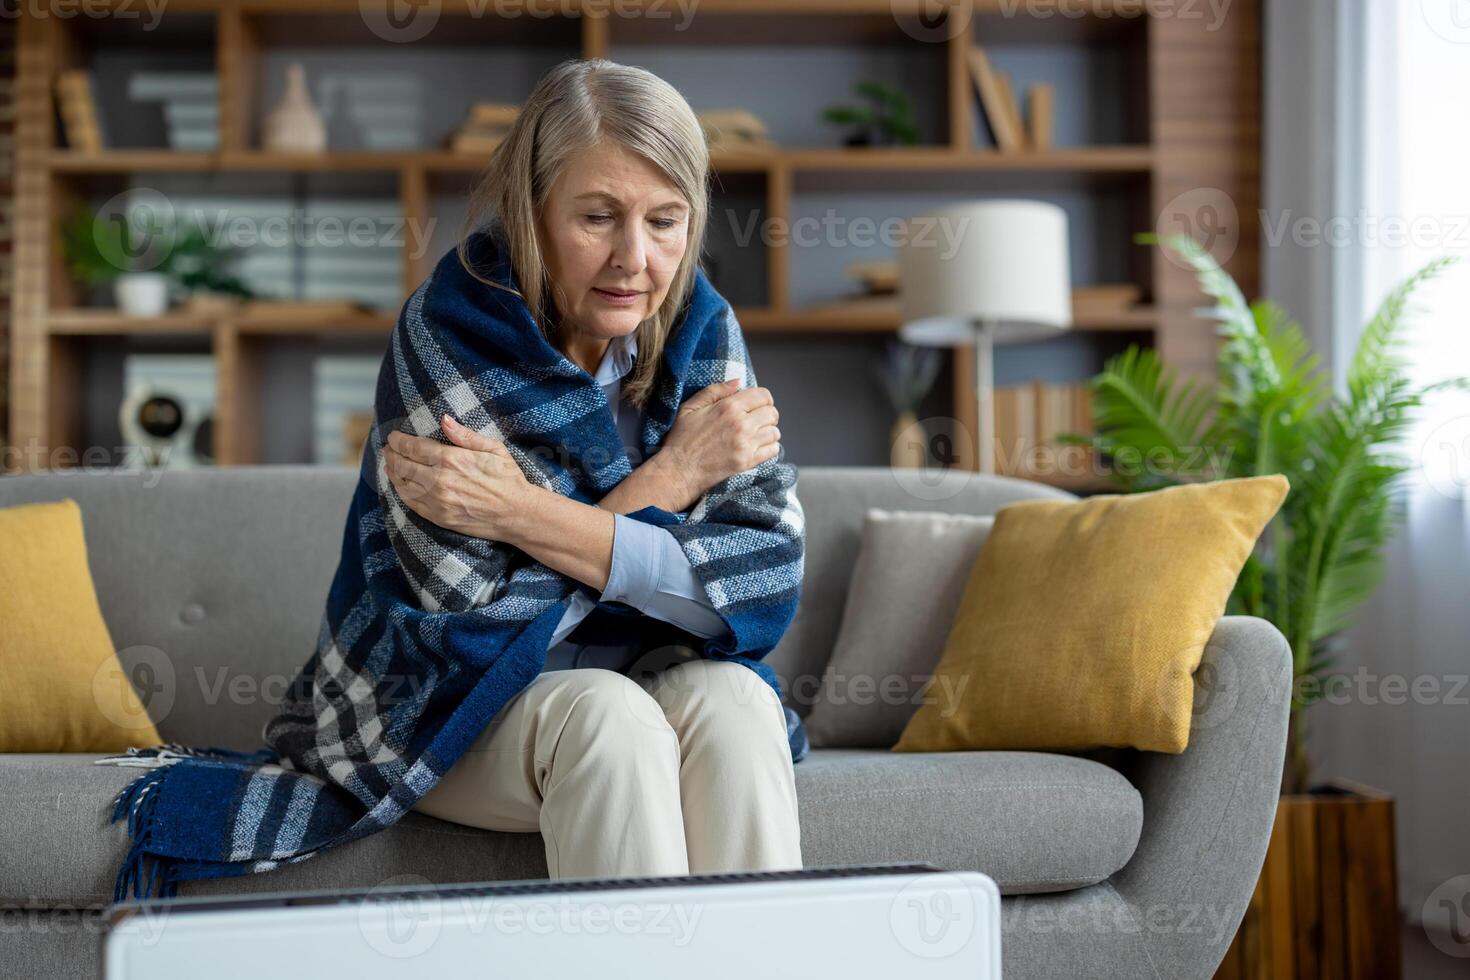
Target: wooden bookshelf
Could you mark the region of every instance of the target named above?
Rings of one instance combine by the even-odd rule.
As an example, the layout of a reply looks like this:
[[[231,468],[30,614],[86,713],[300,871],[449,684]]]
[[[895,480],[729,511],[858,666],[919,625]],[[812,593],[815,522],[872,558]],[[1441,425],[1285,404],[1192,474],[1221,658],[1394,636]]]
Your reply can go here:
[[[907,19],[933,10],[929,0],[702,0],[695,29],[680,34],[631,14],[647,5],[626,0],[611,17],[608,4],[591,0],[442,1],[437,7],[455,45],[543,46],[567,57],[617,57],[619,44],[727,45],[913,44],[937,61],[946,104],[937,108],[944,132],[932,146],[849,149],[782,147],[768,153],[715,153],[713,171],[757,181],[765,218],[787,219],[801,182],[832,177],[890,187],[897,179],[998,181],[1004,187],[1082,186],[1126,199],[1134,230],[1151,229],[1166,204],[1194,188],[1213,188],[1249,217],[1259,202],[1260,111],[1259,0],[1240,0],[1221,23],[1160,14],[1142,0],[1093,0],[1082,17],[1048,16],[1049,6],[993,0],[952,0],[938,36],[905,36]],[[101,337],[195,338],[216,356],[218,411],[214,426],[221,463],[258,462],[263,346],[282,336],[386,336],[394,317],[385,313],[297,323],[252,324],[228,315],[200,316],[179,312],[143,321],[83,306],[59,256],[59,225],[68,208],[95,190],[144,174],[381,174],[394,183],[404,218],[425,219],[440,183],[469,180],[485,161],[439,149],[396,151],[337,150],[313,156],[265,152],[251,143],[262,110],[260,85],[265,54],[274,44],[379,44],[385,63],[409,46],[376,41],[364,25],[357,0],[172,0],[165,19],[181,16],[184,43],[212,48],[219,89],[220,144],[212,153],[120,148],[85,154],[60,144],[52,92],[58,72],[85,65],[89,45],[155,43],[132,28],[114,35],[96,17],[63,17],[38,0],[19,16],[16,97],[17,144],[10,440],[23,467],[61,465],[51,450],[81,446],[86,345]],[[1143,83],[1135,86],[1142,141],[1006,153],[976,145],[976,98],[964,55],[970,43],[1110,44],[1128,36]],[[1141,248],[1135,265],[1145,304],[1115,313],[1081,315],[1074,326],[1081,332],[1141,334],[1152,339],[1172,366],[1186,374],[1212,377],[1216,337],[1192,312],[1198,298],[1191,276],[1156,254]],[[899,326],[896,306],[865,302],[793,303],[792,248],[778,240],[765,251],[765,303],[736,306],[743,327],[753,334],[869,335],[891,333]],[[958,348],[952,361],[953,415],[975,432],[971,353]],[[1253,235],[1242,232],[1229,268],[1249,295],[1256,289],[1259,254]],[[401,289],[404,296],[422,280],[431,257],[404,252]]]

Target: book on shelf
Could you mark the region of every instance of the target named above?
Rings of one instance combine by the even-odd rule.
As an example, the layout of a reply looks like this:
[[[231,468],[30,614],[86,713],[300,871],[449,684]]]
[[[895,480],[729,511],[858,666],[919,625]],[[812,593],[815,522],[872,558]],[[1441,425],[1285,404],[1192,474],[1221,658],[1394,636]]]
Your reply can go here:
[[[696,116],[704,132],[711,152],[724,154],[747,153],[770,153],[779,147],[770,137],[766,124],[756,115],[748,109],[734,108],[696,111]]]
[[[1002,386],[993,389],[993,424],[995,443],[995,471],[1002,474],[1050,482],[1086,484],[1100,477],[1091,451],[1085,447],[1064,445],[1058,442],[1060,436],[1071,433],[1086,434],[1091,431],[1091,394],[1088,382],[1054,383],[1033,381],[1025,384]]]
[[[448,148],[455,153],[478,155],[487,155],[494,151],[508,134],[520,111],[520,106],[515,104],[483,102],[472,105],[468,111],[464,120],[448,139]]]
[[[1142,290],[1132,283],[1113,283],[1075,287],[1072,292],[1073,317],[1105,317],[1123,313],[1138,305],[1142,296]]]
[[[57,106],[61,118],[64,137],[68,148],[85,153],[96,153],[101,151],[104,145],[90,74],[85,70],[74,69],[60,72],[55,83]]]
[[[1027,91],[1027,110],[1026,133],[1030,148],[1034,150],[1044,150],[1052,148],[1054,136],[1054,86],[1048,83],[1032,85]]]
[[[971,46],[967,53],[967,64],[980,99],[982,119],[988,124],[998,150],[1002,152],[1015,152],[1025,149],[1024,134],[1019,123],[1019,113],[1009,92],[1009,83],[993,67],[984,50],[977,46]]]

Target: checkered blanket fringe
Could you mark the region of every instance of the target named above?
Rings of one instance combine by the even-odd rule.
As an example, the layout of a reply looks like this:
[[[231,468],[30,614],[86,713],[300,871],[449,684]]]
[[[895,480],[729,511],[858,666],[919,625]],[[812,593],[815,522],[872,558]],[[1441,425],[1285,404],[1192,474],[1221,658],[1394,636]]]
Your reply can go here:
[[[265,748],[250,753],[173,744],[133,749],[97,763],[145,768],[115,798],[111,821],[125,820],[131,845],[115,882],[114,899],[174,895],[181,881],[263,872],[391,827],[438,781],[503,705],[541,672],[550,638],[574,590],[587,588],[508,546],[439,528],[406,507],[385,475],[380,448],[394,429],[447,442],[438,425],[443,414],[504,442],[531,482],[593,504],[633,471],[599,384],[545,340],[520,296],[486,285],[468,274],[451,250],[403,307],[377,380],[374,425],[367,441],[317,642],[277,715],[264,725]],[[679,543],[729,632],[710,641],[679,634],[705,658],[743,663],[781,695],[780,681],[764,659],[785,632],[797,608],[804,564],[804,518],[795,493],[796,473],[783,454],[721,482],[684,514],[648,507],[627,516],[667,528]],[[640,433],[642,459],[661,446],[683,400],[708,385],[737,376],[744,388],[757,384],[734,312],[701,271],[667,343]],[[482,231],[469,242],[473,265],[496,282],[518,286],[500,235]],[[805,758],[809,746],[799,717],[787,707],[787,735],[794,763]]]

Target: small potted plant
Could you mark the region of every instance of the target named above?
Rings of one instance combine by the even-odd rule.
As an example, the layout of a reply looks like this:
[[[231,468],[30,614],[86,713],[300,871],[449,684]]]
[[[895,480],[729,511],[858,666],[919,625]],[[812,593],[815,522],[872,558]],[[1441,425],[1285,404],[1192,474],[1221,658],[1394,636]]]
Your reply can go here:
[[[851,147],[896,144],[912,145],[920,143],[920,135],[909,96],[897,89],[872,80],[856,83],[855,90],[868,99],[869,104],[834,106],[823,111],[823,118],[828,122],[853,128],[843,144]]]
[[[115,306],[124,314],[136,317],[157,317],[168,310],[172,292],[221,295],[247,299],[252,293],[242,281],[223,270],[231,254],[210,244],[202,229],[193,223],[180,226],[161,220],[145,208],[128,214],[79,211],[63,226],[63,250],[72,276],[85,286],[96,287],[112,283]]]

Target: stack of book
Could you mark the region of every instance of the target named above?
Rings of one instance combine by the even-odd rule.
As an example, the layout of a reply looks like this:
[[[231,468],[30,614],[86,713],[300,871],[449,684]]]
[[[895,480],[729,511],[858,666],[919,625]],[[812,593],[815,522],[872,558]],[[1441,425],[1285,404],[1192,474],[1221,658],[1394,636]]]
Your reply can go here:
[[[710,152],[728,155],[742,153],[770,153],[778,147],[770,138],[765,123],[753,113],[745,109],[716,109],[699,111],[695,114],[706,136]]]
[[[517,118],[520,106],[503,103],[475,103],[468,112],[466,118],[450,137],[448,146],[451,151],[457,153],[485,156],[494,151],[507,134]]]
[[[219,110],[218,77],[212,72],[174,72],[138,72],[129,78],[128,93],[132,100],[162,102],[168,144],[171,149],[182,151],[211,152],[219,147]]]
[[[1087,447],[1063,445],[1056,440],[1063,434],[1091,435],[1092,431],[1091,400],[1087,382],[1049,383],[1034,381],[1023,385],[997,387],[994,391],[995,468],[997,473],[1054,483],[1083,485],[1100,482],[1104,474],[1097,464],[1094,453]]]
[[[1002,152],[1049,149],[1053,143],[1054,87],[1049,84],[1032,85],[1027,92],[1027,115],[1023,118],[1009,76],[995,68],[982,48],[973,45],[967,53],[967,62],[980,99],[983,121],[988,125],[997,149]]]

